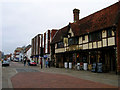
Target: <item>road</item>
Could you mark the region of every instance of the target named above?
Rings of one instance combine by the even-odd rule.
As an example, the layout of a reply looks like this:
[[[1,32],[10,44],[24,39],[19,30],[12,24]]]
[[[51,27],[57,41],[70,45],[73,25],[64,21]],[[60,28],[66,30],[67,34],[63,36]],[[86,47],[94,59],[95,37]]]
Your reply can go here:
[[[44,68],[42,69],[38,66],[24,66],[23,63],[19,62],[12,62],[11,61],[10,66],[6,67],[2,67],[2,88],[117,88],[118,86],[118,76],[114,74],[106,73],[94,73],[87,71],[79,71],[67,69],[59,68]]]
[[[11,60],[10,65],[11,66],[6,66],[2,67],[2,88],[13,88],[12,85],[11,81],[11,77],[12,77],[18,73],[23,72],[38,72],[38,70],[33,69],[37,67],[32,67],[25,65],[27,66],[22,66],[24,65],[20,62],[12,62]]]

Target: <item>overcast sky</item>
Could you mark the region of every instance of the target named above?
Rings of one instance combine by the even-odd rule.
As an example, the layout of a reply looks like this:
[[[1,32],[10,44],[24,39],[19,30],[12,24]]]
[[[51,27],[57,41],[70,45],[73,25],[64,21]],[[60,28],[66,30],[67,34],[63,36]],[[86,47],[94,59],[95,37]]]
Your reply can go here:
[[[93,13],[111,5],[117,2],[119,0],[2,0],[4,1],[0,1],[0,51],[2,50],[5,54],[12,53],[16,49],[14,48],[25,46],[31,43],[31,39],[38,34],[39,34],[43,33],[49,29],[59,29],[69,24],[69,22],[73,22],[73,9],[75,8],[80,9],[80,19]]]

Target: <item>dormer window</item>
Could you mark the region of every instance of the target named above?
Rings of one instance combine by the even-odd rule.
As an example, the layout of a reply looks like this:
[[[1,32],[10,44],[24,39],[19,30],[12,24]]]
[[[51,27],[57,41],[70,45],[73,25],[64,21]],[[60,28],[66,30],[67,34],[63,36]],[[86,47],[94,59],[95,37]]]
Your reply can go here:
[[[72,37],[71,36],[71,33],[68,33],[68,38]]]

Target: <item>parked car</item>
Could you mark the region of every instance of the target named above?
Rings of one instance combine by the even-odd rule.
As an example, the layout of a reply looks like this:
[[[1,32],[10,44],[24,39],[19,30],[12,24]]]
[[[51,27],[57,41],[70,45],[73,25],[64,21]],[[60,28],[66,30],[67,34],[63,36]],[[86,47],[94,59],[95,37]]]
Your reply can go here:
[[[10,64],[11,63],[7,60],[3,60],[2,65],[3,66],[9,66]]]
[[[15,57],[13,61],[18,62],[20,60],[16,58]]]
[[[37,63],[35,61],[31,61],[30,64],[30,66],[37,66]]]

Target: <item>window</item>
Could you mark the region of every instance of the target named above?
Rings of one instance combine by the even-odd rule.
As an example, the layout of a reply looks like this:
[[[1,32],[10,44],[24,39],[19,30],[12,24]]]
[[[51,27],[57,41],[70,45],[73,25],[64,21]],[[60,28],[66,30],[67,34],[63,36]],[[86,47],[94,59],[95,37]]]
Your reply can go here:
[[[112,30],[110,29],[106,32],[108,32],[108,37],[111,37],[112,35]]]
[[[72,38],[68,39],[68,45],[73,45],[78,44],[79,38]]]
[[[43,44],[42,42],[43,46],[42,46],[44,49],[44,35],[43,38]]]
[[[59,42],[58,44],[57,42],[57,48],[63,48],[64,47],[64,43],[63,42]]]
[[[90,33],[89,38],[90,43],[92,40],[92,35]]]
[[[86,35],[82,36],[82,40],[85,40],[85,36]]]
[[[98,41],[102,39],[102,33],[100,32],[95,32],[90,34],[89,35],[89,42],[93,41],[91,42],[95,41]]]
[[[71,39],[68,39],[68,44],[71,45],[73,44],[73,38],[69,38]]]
[[[102,36],[101,32],[97,32],[96,34],[96,38],[97,40],[101,40],[102,38],[101,34]]]

